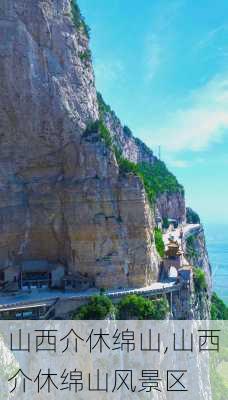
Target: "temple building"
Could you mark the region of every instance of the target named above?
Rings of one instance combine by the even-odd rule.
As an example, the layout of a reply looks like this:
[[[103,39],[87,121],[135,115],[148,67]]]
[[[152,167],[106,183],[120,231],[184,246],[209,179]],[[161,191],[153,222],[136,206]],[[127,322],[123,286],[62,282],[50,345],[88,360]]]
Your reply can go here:
[[[65,275],[65,267],[61,264],[54,264],[44,260],[40,260],[38,261],[25,261],[18,265],[9,265],[1,268],[0,273],[0,288],[8,291],[12,291],[22,289],[45,288],[59,288],[63,287],[63,279]]]
[[[165,252],[165,256],[163,262],[164,271],[166,276],[169,277],[171,267],[176,268],[177,272],[181,267],[182,263],[182,258],[183,254],[177,241],[175,241],[171,238],[170,237],[168,245]]]

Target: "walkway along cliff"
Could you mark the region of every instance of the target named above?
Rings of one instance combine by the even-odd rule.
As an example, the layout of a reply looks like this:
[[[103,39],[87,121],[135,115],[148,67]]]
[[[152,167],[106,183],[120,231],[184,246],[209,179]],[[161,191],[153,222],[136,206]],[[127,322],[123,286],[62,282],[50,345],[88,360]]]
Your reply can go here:
[[[184,189],[166,167],[143,142],[136,138],[127,127],[123,127],[115,114],[96,91],[90,51],[88,46],[89,38],[88,28],[77,6],[71,0],[40,0],[28,2],[21,0],[2,0],[0,6],[0,216],[1,225],[0,246],[0,277],[1,293],[7,295],[28,289],[28,299],[33,297],[32,290],[38,288],[48,290],[61,289],[79,291],[100,288],[114,289],[147,287],[161,280],[162,260],[156,248],[154,233],[155,227],[167,227],[170,221],[179,225],[186,223]],[[192,314],[179,311],[178,317],[207,317],[211,286],[211,275],[202,226],[193,233],[194,257],[190,257],[189,263],[205,272],[208,286],[196,296],[193,288],[188,294],[191,299]],[[2,295],[0,304],[5,304]],[[182,247],[187,252],[187,244]]]

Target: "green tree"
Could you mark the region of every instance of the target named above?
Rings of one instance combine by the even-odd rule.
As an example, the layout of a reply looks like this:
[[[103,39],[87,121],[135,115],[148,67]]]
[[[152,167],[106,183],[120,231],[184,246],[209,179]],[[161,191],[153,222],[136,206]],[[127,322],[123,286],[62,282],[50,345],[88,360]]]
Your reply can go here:
[[[82,29],[86,36],[89,38],[90,34],[90,29],[88,25],[86,23],[81,13],[78,5],[76,0],[71,0],[71,8],[72,18],[75,26],[77,30]]]
[[[198,268],[194,268],[193,271],[193,277],[195,290],[198,292],[202,291],[206,289],[207,289],[207,285],[206,280],[205,273],[202,269]]]
[[[162,257],[163,259],[165,252],[165,245],[163,239],[162,231],[158,228],[155,228],[154,234],[155,236],[155,242],[156,248],[161,258]]]
[[[228,320],[228,308],[224,302],[219,297],[216,293],[213,293],[211,300],[211,319],[214,320]]]
[[[81,306],[75,313],[74,312],[73,319],[80,320],[101,320],[105,319],[112,310],[113,309],[113,305],[111,301],[107,296],[103,295],[98,295],[92,297],[87,305],[85,305]]]
[[[117,318],[121,320],[129,320],[134,319],[143,320],[154,319],[158,320],[161,319],[165,319],[166,316],[169,310],[168,302],[164,298],[156,300],[150,300],[138,295],[127,295],[121,299],[117,306]]]

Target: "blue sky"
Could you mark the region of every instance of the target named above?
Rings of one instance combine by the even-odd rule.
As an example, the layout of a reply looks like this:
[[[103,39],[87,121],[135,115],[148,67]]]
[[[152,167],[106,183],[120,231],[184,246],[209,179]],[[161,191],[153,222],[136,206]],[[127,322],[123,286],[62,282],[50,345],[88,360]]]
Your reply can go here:
[[[220,0],[215,4],[214,0],[140,0],[78,0],[83,15],[91,28],[91,42],[97,89],[102,93],[105,100],[115,111],[123,123],[129,126],[136,136],[140,137],[157,153],[158,145],[161,145],[163,159],[185,187],[187,204],[199,212],[204,222],[221,222],[228,223],[228,70],[228,0]]]

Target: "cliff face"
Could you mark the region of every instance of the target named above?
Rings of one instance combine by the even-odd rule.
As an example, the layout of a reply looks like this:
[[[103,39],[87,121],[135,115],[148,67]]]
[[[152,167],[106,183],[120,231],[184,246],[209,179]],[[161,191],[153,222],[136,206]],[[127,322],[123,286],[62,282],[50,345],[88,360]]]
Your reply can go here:
[[[146,162],[152,165],[158,159],[154,155],[152,151],[141,141],[133,136],[130,131],[127,127],[123,127],[120,121],[113,111],[109,112],[103,112],[103,118],[104,122],[118,147],[121,148],[123,156],[130,161],[136,163]]]
[[[18,265],[25,260],[48,260],[54,263],[61,262],[67,267],[69,272],[83,276],[96,286],[141,286],[157,279],[159,263],[153,240],[154,219],[147,202],[143,186],[136,176],[121,176],[114,155],[96,135],[87,138],[82,135],[88,122],[98,120],[98,107],[93,73],[88,46],[88,38],[79,22],[77,30],[72,19],[71,0],[41,0],[26,2],[22,0],[3,0],[0,4],[0,144],[0,216],[1,224],[0,247],[0,265]]]
[[[142,141],[135,137],[133,135],[129,128],[122,126],[121,122],[114,112],[104,101],[101,95],[98,93],[99,112],[100,116],[108,129],[113,139],[115,144],[122,152],[123,157],[132,162],[137,164],[142,163],[146,163],[153,165],[157,163],[158,159],[153,153]],[[176,219],[180,223],[185,222],[186,218],[186,210],[184,193],[177,191],[170,191],[158,193],[155,204],[155,210],[157,217],[163,220],[167,218]]]
[[[186,215],[185,206],[185,198],[183,194],[178,192],[173,192],[175,193],[161,193],[157,198],[156,203],[156,207],[161,218],[162,219],[168,218],[173,219],[175,219],[179,222],[177,223],[181,223],[185,222],[185,213]]]
[[[137,164],[143,163],[154,167],[160,163],[148,147],[132,135],[128,128],[122,126],[120,121],[96,93],[93,70],[88,45],[88,39],[84,26],[77,15],[73,18],[71,0],[38,0],[32,3],[21,0],[3,0],[0,5],[0,133],[0,218],[1,224],[0,247],[0,268],[11,265],[19,266],[23,261],[44,260],[65,265],[67,272],[80,277],[92,286],[103,287],[134,287],[144,286],[158,280],[160,259],[155,248],[153,233],[155,225],[155,214],[162,219],[173,218],[180,222],[185,221],[185,195],[171,178],[172,185],[179,190],[158,191],[154,210],[149,204],[144,187],[138,176],[120,172],[114,153],[96,131],[85,134],[85,128],[92,122],[102,117],[123,157]],[[210,269],[203,234],[200,230],[195,236],[195,263],[206,272],[209,287]]]
[[[209,260],[208,252],[207,250],[204,231],[203,226],[200,224],[192,230],[190,235],[185,236],[184,241],[185,253],[190,264],[194,266],[203,270],[205,274],[207,285],[209,292],[211,289],[212,284],[211,273],[211,266]]]
[[[205,279],[206,283],[206,288],[197,289],[196,284],[191,298],[192,303],[191,307],[192,311],[192,315],[194,319],[210,319],[210,300],[212,292],[212,272],[207,249],[206,244],[204,231],[203,226],[200,224],[191,231],[191,234],[184,237],[184,250],[188,261],[194,268],[198,268],[204,272]]]

